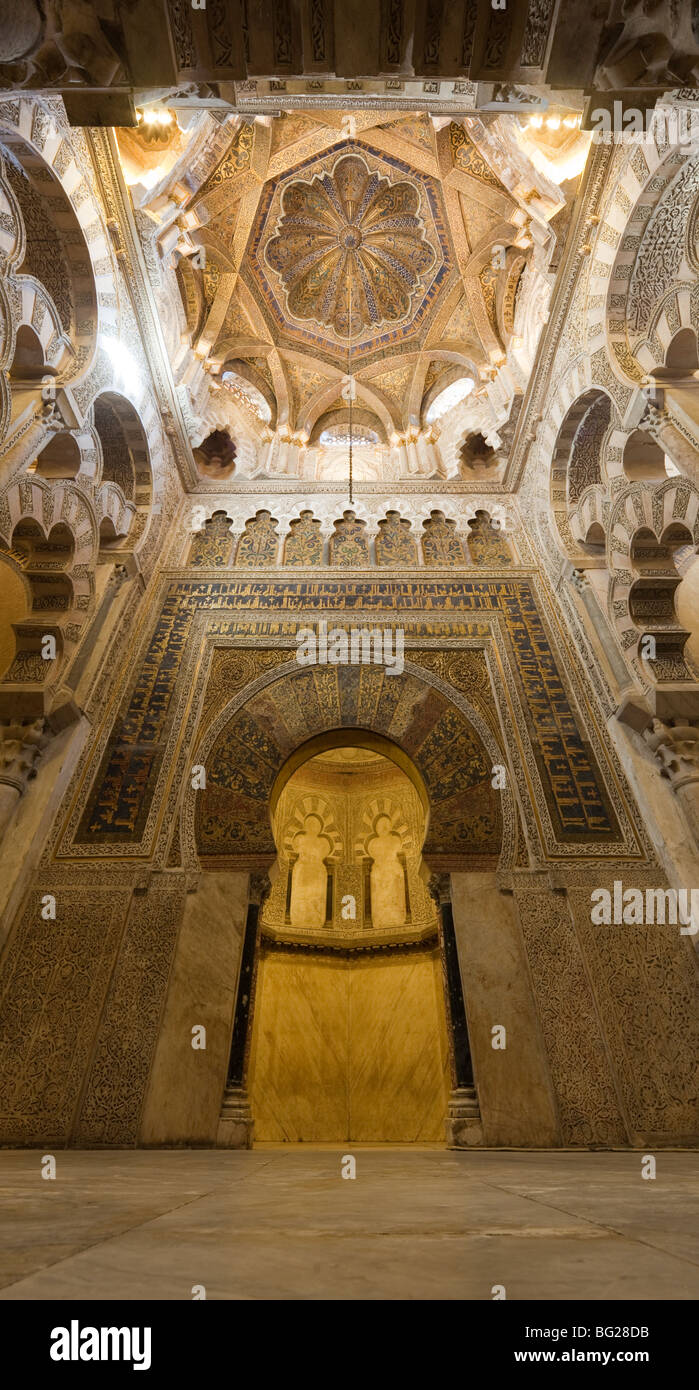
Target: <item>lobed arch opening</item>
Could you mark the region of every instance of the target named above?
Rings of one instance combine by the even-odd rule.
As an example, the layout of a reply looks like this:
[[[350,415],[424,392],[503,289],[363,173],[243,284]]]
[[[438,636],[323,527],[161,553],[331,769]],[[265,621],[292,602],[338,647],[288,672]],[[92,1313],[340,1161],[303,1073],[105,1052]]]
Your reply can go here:
[[[51,434],[37,456],[32,470],[39,476],[49,481],[59,479],[74,479],[80,471],[81,463],[81,452],[75,437],[68,431],[60,430]]]
[[[57,678],[64,652],[63,626],[73,607],[75,597],[73,581],[69,572],[74,558],[75,542],[70,528],[63,522],[54,523],[47,534],[33,517],[23,517],[14,527],[9,544],[0,550],[0,559],[3,563],[3,594],[2,605],[4,641],[0,650],[0,674],[6,683],[25,686],[22,700],[31,710],[33,702],[26,696],[26,686],[42,687],[53,684]],[[55,658],[45,660],[45,640],[48,635],[55,641]]]
[[[14,128],[3,127],[0,133],[0,150],[5,156],[4,176],[19,208],[24,229],[24,256],[14,272],[18,285],[23,287],[24,308],[28,315],[27,326],[38,324],[45,357],[68,381],[81,372],[94,353],[97,331],[98,312],[96,287],[89,249],[75,208],[56,172],[37,150]]]
[[[243,397],[262,424],[274,430],[277,422],[277,399],[269,382],[253,361],[237,358],[231,358],[224,361],[219,376],[221,383]]]
[[[570,518],[587,489],[603,483],[604,451],[612,420],[613,405],[610,396],[600,388],[592,387],[579,396],[569,407],[559,429],[553,453],[550,476],[550,501],[561,548],[569,558],[580,554],[580,547],[571,531]]]
[[[46,360],[44,347],[36,330],[30,324],[20,324],[16,334],[14,354],[9,371],[9,378],[12,386],[25,385],[35,385],[37,381],[55,373],[55,369],[50,368]]]
[[[657,680],[655,661],[673,662],[678,670],[685,661],[685,646],[692,632],[681,621],[677,600],[677,592],[694,551],[692,532],[685,524],[675,521],[664,528],[659,538],[648,525],[636,529],[631,543],[630,560],[634,576],[628,595],[628,614],[640,633],[639,648],[646,669],[653,679]],[[642,644],[650,636],[655,641],[655,656],[647,657]]]
[[[231,561],[233,548],[232,519],[225,509],[217,509],[195,531],[189,546],[187,564],[192,567],[205,567],[211,565],[217,567],[227,567]]]
[[[497,467],[501,462],[501,458],[495,448],[487,442],[485,435],[480,430],[467,434],[459,450],[459,472],[462,477],[480,476]]]
[[[595,557],[604,556],[606,549],[606,540],[603,526],[600,521],[593,521],[586,532],[582,547],[585,553]]]
[[[661,447],[647,431],[639,428],[630,434],[624,446],[622,461],[623,472],[628,480],[634,482],[653,483],[665,481],[670,475],[667,458]]]
[[[692,374],[699,371],[699,352],[697,342],[697,335],[694,329],[690,327],[683,327],[676,332],[668,345],[665,355],[664,365],[668,369],[679,374]]]
[[[193,451],[198,470],[202,476],[217,479],[228,478],[234,473],[237,448],[228,430],[223,428],[215,428]]]
[[[128,399],[116,391],[105,391],[98,395],[93,404],[93,426],[100,446],[101,458],[100,484],[111,483],[118,487],[126,502],[132,502],[137,509],[149,508],[152,499],[153,481],[149,447],[145,431],[138,412]]]
[[[100,522],[99,529],[99,562],[111,559],[110,551],[122,548],[127,533],[123,530],[118,530],[111,516],[104,516]]]
[[[697,387],[699,379],[699,356],[696,331],[693,327],[683,326],[673,335],[665,351],[664,364],[651,369],[649,380],[661,392],[667,406],[671,404],[674,412],[684,424],[692,437],[696,438],[699,425],[699,405],[697,401]],[[668,473],[677,472],[673,463],[669,463]]]

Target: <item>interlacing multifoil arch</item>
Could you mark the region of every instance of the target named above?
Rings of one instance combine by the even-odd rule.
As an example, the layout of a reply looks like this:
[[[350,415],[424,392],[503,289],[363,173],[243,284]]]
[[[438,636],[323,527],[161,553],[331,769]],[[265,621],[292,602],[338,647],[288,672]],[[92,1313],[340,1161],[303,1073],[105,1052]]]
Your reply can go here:
[[[672,463],[686,473],[686,451],[682,449],[682,434],[687,435],[687,420],[677,424],[673,435],[658,429],[652,408],[666,366],[680,337],[695,336],[699,327],[699,260],[697,255],[696,228],[699,211],[699,157],[686,145],[669,146],[657,138],[617,149],[605,204],[589,233],[591,242],[586,283],[588,332],[586,347],[600,386],[605,386],[615,400],[625,428],[641,427],[663,443]],[[695,451],[699,442],[699,429],[688,432]],[[673,371],[668,384],[677,385]],[[665,403],[673,414],[672,398]]]
[[[681,577],[675,566],[674,551],[698,546],[696,467],[687,468],[687,442],[695,456],[699,446],[699,431],[685,412],[679,428],[672,429],[673,400],[662,387],[679,385],[692,369],[668,371],[675,343],[689,336],[696,352],[696,333],[699,322],[699,289],[696,227],[699,208],[699,158],[684,146],[670,147],[663,142],[644,141],[624,153],[592,255],[590,293],[606,297],[606,353],[615,377],[623,384],[624,427],[612,436],[608,470],[609,502],[606,510],[606,556],[609,573],[607,613],[624,657],[645,690],[662,681],[692,681],[683,653],[688,634],[682,631],[674,609],[674,595]],[[583,539],[598,519],[588,498],[573,526]],[[656,656],[645,660],[640,645],[644,637],[654,638]],[[669,411],[668,428],[658,428],[657,404]],[[679,471],[685,477],[668,477]]]
[[[669,599],[681,578],[671,557],[676,550],[696,549],[698,424],[674,406],[695,367],[699,300],[696,230],[699,211],[699,161],[686,146],[665,144],[661,133],[655,140],[618,145],[612,153],[605,199],[585,227],[588,243],[578,261],[577,287],[552,365],[553,390],[529,451],[530,478],[538,499],[534,511],[550,573],[563,576],[568,565],[591,579],[625,661],[645,690],[660,681],[692,679],[681,652],[685,640]],[[575,431],[593,420],[598,400],[597,445],[571,491],[571,466],[575,466]],[[630,558],[648,550],[653,537],[661,600]],[[642,634],[660,637],[658,623],[666,629],[656,664],[645,662],[638,653]],[[609,402],[609,424],[604,429],[605,397]]]
[[[148,370],[122,272],[107,225],[106,212],[96,193],[93,164],[81,130],[68,126],[60,100],[14,98],[3,103],[0,112],[0,151],[13,158],[18,180],[23,171],[34,198],[46,199],[43,224],[56,227],[63,238],[75,305],[69,340],[54,362],[56,350],[44,318],[38,337],[47,350],[50,367],[61,366],[54,380],[55,396],[42,389],[35,370],[34,390],[23,409],[21,422],[3,420],[0,430],[0,455],[8,472],[40,452],[47,416],[54,429],[73,435],[81,451],[89,448],[90,409],[99,393],[111,390],[127,400],[140,418],[147,437],[155,497],[163,492],[163,473],[169,451],[150,384]],[[14,280],[22,278],[27,236],[20,204],[5,179],[0,179],[0,197],[7,197],[13,226],[6,232],[4,217],[0,231],[0,286],[6,296],[12,296],[12,310],[0,336],[0,353],[8,375],[16,353],[18,329],[38,325],[25,323]],[[66,412],[60,390],[69,385],[74,418]],[[31,281],[50,299],[48,288],[34,274]],[[92,476],[89,457],[80,468]]]
[[[278,850],[282,851],[287,862],[293,857],[295,850],[295,841],[298,834],[303,832],[305,820],[309,814],[316,815],[321,822],[322,833],[328,840],[327,860],[337,861],[341,858],[344,847],[342,829],[336,822],[332,805],[324,796],[302,790],[295,797],[288,807],[281,833],[275,835]]]
[[[658,200],[688,161],[687,148],[681,145],[660,151],[655,143],[646,141],[638,144],[617,143],[612,152],[601,203],[587,218],[583,231],[586,241],[577,260],[576,287],[557,352],[559,370],[552,373],[554,389],[539,427],[538,438],[552,444],[551,425],[555,431],[577,392],[563,386],[560,370],[584,372],[586,363],[590,364],[585,385],[608,391],[623,418],[638,386],[651,363],[633,360],[626,325],[626,304],[632,272],[640,244]],[[564,403],[558,403],[563,388]]]
[[[20,687],[18,699],[30,689],[54,692],[78,646],[94,609],[94,572],[98,548],[98,523],[94,510],[79,488],[71,482],[52,484],[26,476],[10,484],[0,497],[0,561],[23,579],[27,589],[26,612],[17,611],[13,624],[16,652],[0,679],[5,687]],[[55,653],[48,647],[42,655],[44,637],[53,637]]]
[[[529,451],[529,486],[536,490],[536,503],[533,516],[546,555],[554,573],[562,573],[566,563],[585,564],[586,547],[597,547],[602,539],[595,527],[598,523],[606,532],[605,515],[609,490],[608,481],[616,464],[619,447],[617,439],[621,416],[610,382],[595,378],[594,368],[584,356],[576,359],[559,377]],[[571,468],[573,480],[581,490],[571,489]],[[587,425],[591,438],[585,437]]]
[[[148,520],[153,491],[153,476],[148,442],[140,417],[129,400],[118,392],[106,391],[99,394],[92,403],[89,414],[89,430],[94,446],[94,479],[97,490],[95,504],[102,545],[133,550],[141,538]]]
[[[141,544],[149,520],[153,485],[151,458],[145,428],[130,401],[118,392],[108,391],[96,397],[79,431],[69,437],[75,444],[75,456],[64,447],[54,449],[56,435],[51,433],[29,469],[19,469],[0,492],[0,556],[26,576],[32,590],[30,609],[20,630],[16,628],[18,658],[26,643],[34,651],[42,617],[47,623],[50,613],[56,622],[58,649],[55,662],[40,664],[38,656],[23,665],[48,689],[64,674],[91,621],[95,605],[97,564],[118,565]],[[54,530],[61,525],[71,533],[70,558],[55,543]],[[58,567],[67,583],[60,596],[54,579]],[[34,534],[38,542],[28,549],[28,539]],[[14,662],[17,673],[21,663]]]
[[[11,613],[16,653],[4,651],[2,680],[13,709],[27,697],[33,710],[38,691],[45,713],[65,700],[59,689],[90,625],[96,606],[98,564],[124,575],[123,559],[137,550],[142,571],[146,574],[156,559],[170,451],[150,384],[144,353],[95,183],[84,134],[67,125],[61,101],[14,98],[0,107],[0,518],[0,556],[14,593]],[[44,636],[53,640],[41,656]]]
[[[23,434],[48,400],[41,395],[39,366],[46,365],[48,378],[74,389],[86,379],[96,360],[99,333],[117,332],[118,314],[111,245],[105,222],[81,146],[85,137],[68,126],[60,102],[16,98],[3,102],[0,112],[0,192],[4,213],[1,244],[0,279],[13,311],[3,325],[3,365],[5,369],[0,439],[4,453],[12,451],[19,425],[24,424]],[[13,410],[9,376],[20,337],[20,355],[30,356],[35,388],[33,398]]]
[[[550,480],[551,511],[556,524],[558,551],[578,570],[596,581],[596,586],[620,650],[642,685],[646,688],[660,680],[690,678],[681,658],[686,634],[682,635],[670,601],[680,579],[670,552],[698,543],[699,489],[685,477],[669,476],[665,457],[648,431],[620,427],[619,414],[608,393],[592,386],[570,403],[561,423],[553,451]],[[654,582],[641,576],[636,553],[639,537],[647,532],[655,537]],[[648,634],[663,646],[656,663],[643,661],[639,654],[641,639]],[[583,462],[577,481],[588,481],[580,493],[571,497],[571,471]],[[658,589],[663,588],[662,611],[657,610]],[[639,598],[644,587],[648,592],[644,608]]]
[[[607,338],[611,365],[622,382],[640,384],[647,373],[664,364],[665,355],[674,335],[683,328],[697,329],[699,322],[698,248],[696,238],[699,209],[699,156],[682,146],[663,151],[647,141],[629,152],[609,217],[615,235],[608,239],[609,250],[615,253],[612,261],[600,255],[592,285],[606,280]],[[622,224],[619,212],[621,208],[629,213]],[[622,205],[618,199],[621,193],[626,195]]]
[[[654,487],[633,483],[616,496],[609,512],[607,556],[610,574],[607,613],[619,645],[639,682],[647,689],[660,682],[695,680],[684,659],[684,648],[689,634],[678,621],[674,604],[675,592],[682,577],[676,567],[675,552],[688,547],[695,552],[699,546],[699,490],[685,478],[674,477]]]

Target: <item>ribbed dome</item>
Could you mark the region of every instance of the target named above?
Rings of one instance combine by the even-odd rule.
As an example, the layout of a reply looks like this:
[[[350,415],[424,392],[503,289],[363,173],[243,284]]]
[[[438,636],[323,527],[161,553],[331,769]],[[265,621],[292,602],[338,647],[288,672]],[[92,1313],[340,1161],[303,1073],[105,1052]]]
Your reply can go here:
[[[311,319],[334,330],[339,338],[354,337],[385,322],[399,322],[408,317],[420,279],[434,265],[435,253],[425,238],[425,228],[419,213],[419,194],[413,185],[404,181],[395,183],[371,170],[357,154],[340,157],[333,170],[309,181],[297,181],[285,188],[277,233],[265,248],[268,265],[280,275],[286,292],[288,313],[298,319]],[[352,318],[349,324],[350,285]]]

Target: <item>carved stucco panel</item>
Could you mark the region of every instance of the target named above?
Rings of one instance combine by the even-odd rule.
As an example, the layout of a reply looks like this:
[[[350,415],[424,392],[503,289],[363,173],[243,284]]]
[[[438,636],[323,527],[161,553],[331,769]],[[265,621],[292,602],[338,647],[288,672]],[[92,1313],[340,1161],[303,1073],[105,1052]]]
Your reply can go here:
[[[158,886],[134,899],[106,1000],[84,1097],[75,1131],[75,1142],[79,1145],[120,1145],[136,1143],[140,1118],[156,1044],[185,893],[184,879],[180,878],[171,886]]]
[[[614,1061],[633,1140],[643,1142],[644,1136],[685,1136],[689,1141],[698,1129],[696,1064],[699,1042],[696,1005],[696,963],[688,939],[680,937],[679,926],[647,925],[595,925],[590,919],[590,892],[571,891],[570,899],[603,1026]]]
[[[595,1006],[574,927],[563,895],[557,896],[549,892],[518,893],[517,903],[546,1050],[557,1096],[563,1140],[566,1145],[577,1146],[601,1145],[608,1146],[625,1145],[628,1141],[596,1015]]]
[[[3,964],[0,1017],[0,1140],[6,1144],[66,1144],[88,1063],[116,952],[129,894],[127,890],[55,888],[32,889],[20,910]],[[52,890],[56,899],[56,919],[43,920],[41,913],[43,894]]]

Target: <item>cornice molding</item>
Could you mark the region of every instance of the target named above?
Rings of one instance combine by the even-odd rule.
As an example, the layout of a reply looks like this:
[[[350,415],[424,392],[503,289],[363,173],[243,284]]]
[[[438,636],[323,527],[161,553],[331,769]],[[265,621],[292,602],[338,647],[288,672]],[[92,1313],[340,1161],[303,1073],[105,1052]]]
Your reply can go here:
[[[228,496],[235,495],[312,497],[319,494],[347,496],[348,486],[347,481],[339,480],[328,481],[306,480],[293,477],[266,478],[258,477],[247,479],[229,479],[215,484],[198,478],[195,489],[196,493],[203,496]],[[439,496],[462,495],[501,494],[510,491],[501,481],[429,479],[420,477],[367,482],[353,482],[354,496],[390,495],[434,495]]]

